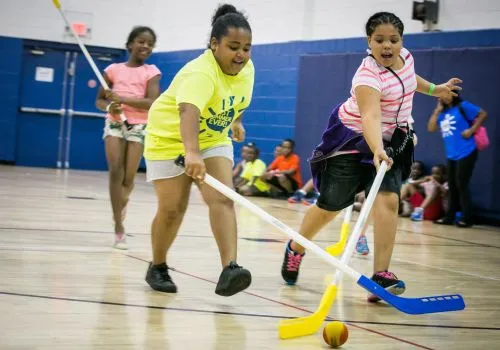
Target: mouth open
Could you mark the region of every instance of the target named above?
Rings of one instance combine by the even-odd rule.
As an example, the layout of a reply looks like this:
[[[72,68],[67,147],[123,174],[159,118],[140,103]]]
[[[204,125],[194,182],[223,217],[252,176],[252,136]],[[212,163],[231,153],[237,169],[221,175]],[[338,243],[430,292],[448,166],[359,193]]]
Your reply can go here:
[[[382,58],[387,59],[391,59],[393,56],[393,54],[391,53],[384,53],[380,56],[382,56]]]

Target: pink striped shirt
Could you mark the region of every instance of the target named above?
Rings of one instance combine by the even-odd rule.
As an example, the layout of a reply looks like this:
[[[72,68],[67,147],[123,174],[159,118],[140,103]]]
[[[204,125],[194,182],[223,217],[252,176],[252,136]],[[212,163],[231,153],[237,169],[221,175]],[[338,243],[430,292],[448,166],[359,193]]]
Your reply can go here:
[[[381,93],[381,97],[380,104],[382,116],[382,123],[383,139],[389,141],[396,126],[396,114],[401,103],[403,90],[400,82],[391,72],[381,65],[379,65],[373,57],[367,56],[362,62],[352,80],[351,97],[339,108],[339,117],[343,124],[349,128],[357,132],[362,132],[361,116],[355,95],[355,88],[358,86],[368,86],[373,88]],[[417,87],[417,82],[413,57],[407,49],[402,48],[400,55],[405,62],[403,67],[395,72],[398,74],[404,85],[405,94],[403,103],[399,112],[397,120],[399,124],[413,123],[412,112],[413,97]]]

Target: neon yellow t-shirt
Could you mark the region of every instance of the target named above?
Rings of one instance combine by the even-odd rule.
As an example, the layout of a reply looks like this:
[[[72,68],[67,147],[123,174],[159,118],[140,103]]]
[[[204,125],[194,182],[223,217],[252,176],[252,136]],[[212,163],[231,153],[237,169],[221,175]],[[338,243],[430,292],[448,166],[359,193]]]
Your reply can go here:
[[[266,166],[264,162],[259,159],[254,160],[256,161],[250,162],[246,162],[241,175],[241,178],[248,180],[248,185],[252,185],[256,187],[259,191],[264,192],[269,191],[270,187],[262,180],[258,177],[254,182],[254,178],[258,176],[260,177],[266,170]]]
[[[228,134],[234,120],[238,118],[249,105],[251,101],[254,81],[254,67],[251,59],[237,76],[230,76],[223,73],[215,59],[211,50],[207,49],[202,55],[186,64],[176,75],[167,90],[155,100],[149,111],[145,142],[144,157],[149,160],[161,160],[174,159],[185,152],[180,133],[180,117],[178,107],[179,103],[189,103],[195,105],[201,111],[199,140],[200,150],[204,150],[216,146],[232,144]]]

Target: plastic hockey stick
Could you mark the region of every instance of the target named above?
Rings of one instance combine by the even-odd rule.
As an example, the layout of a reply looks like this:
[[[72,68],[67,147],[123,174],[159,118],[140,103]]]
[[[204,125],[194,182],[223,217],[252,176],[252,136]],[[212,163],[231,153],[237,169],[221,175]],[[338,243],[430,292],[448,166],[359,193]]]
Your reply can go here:
[[[335,256],[339,256],[345,248],[346,244],[349,234],[350,224],[350,220],[352,215],[353,205],[352,205],[345,209],[343,221],[341,228],[340,234],[340,238],[338,242],[327,247],[326,250],[329,254]]]
[[[59,0],[52,0],[55,6],[58,10],[66,24],[66,25],[70,30],[77,43],[100,83],[105,90],[110,90],[109,86],[100,72],[85,46],[69,22],[61,7]],[[133,126],[128,122],[126,117],[122,111],[119,116],[121,120],[129,131]]]
[[[354,279],[361,287],[385,301],[400,311],[407,314],[424,314],[462,310],[466,307],[462,296],[458,294],[444,295],[415,298],[407,298],[394,295],[388,292],[382,287],[367,277],[363,275],[329,254],[324,250],[298,233],[288,226],[219,181],[206,173],[204,182],[230,199],[246,208],[265,221],[282,231],[292,239],[307,249],[311,251],[328,263]],[[382,162],[377,176],[384,174],[387,168],[387,164]],[[176,164],[180,166],[184,166],[184,158],[181,154],[176,160]],[[357,225],[362,224],[358,220]]]
[[[337,293],[337,286],[342,275],[340,270],[337,270],[334,279],[327,287],[315,312],[307,316],[285,320],[280,320],[278,327],[278,332],[281,339],[286,339],[310,335],[316,333],[325,319],[335,300]],[[381,167],[370,190],[370,192],[363,207],[352,234],[348,242],[341,259],[341,263],[348,264],[358,239],[367,220],[385,173],[385,168]],[[346,209],[342,226],[346,236],[348,235],[349,227],[349,222],[352,212],[352,205]],[[327,249],[327,252],[333,256],[332,252]],[[334,247],[341,247],[337,243]],[[345,246],[345,240],[343,245]]]

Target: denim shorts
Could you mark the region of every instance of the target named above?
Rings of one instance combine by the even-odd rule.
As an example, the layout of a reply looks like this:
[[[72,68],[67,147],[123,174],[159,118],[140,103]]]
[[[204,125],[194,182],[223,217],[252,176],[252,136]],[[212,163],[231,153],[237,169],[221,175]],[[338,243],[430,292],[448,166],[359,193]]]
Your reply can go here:
[[[339,211],[353,204],[355,195],[363,190],[367,196],[376,174],[376,168],[371,164],[361,163],[362,158],[362,154],[343,154],[326,159],[321,170],[321,180],[319,186],[320,195],[316,204],[320,208],[329,211]],[[396,193],[399,197],[402,184],[402,171],[398,168],[391,168],[385,175],[379,190],[379,192],[385,192]]]

